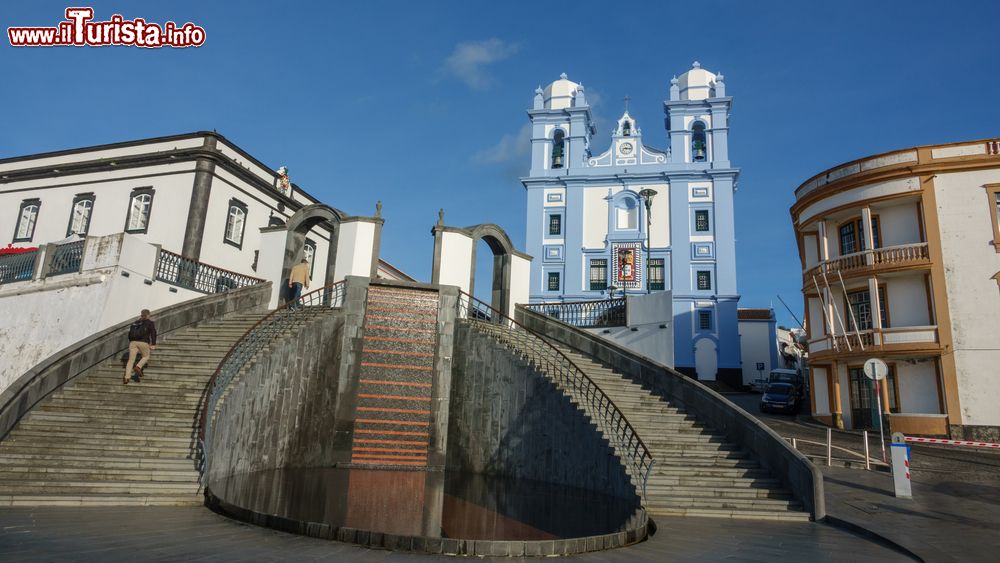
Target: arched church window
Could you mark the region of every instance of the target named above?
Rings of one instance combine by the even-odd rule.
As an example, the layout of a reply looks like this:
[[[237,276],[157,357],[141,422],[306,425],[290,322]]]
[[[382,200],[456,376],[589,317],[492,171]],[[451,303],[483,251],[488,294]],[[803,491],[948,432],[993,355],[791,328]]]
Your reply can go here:
[[[564,164],[564,154],[565,144],[564,139],[565,135],[562,130],[556,130],[553,136],[552,161],[552,168],[562,168]]]
[[[248,210],[247,205],[234,198],[230,202],[226,225],[225,229],[224,242],[235,246],[241,248],[245,230],[247,212]]]
[[[133,233],[146,233],[149,225],[152,204],[154,192],[152,188],[138,188],[132,191],[126,222],[126,232]]]
[[[37,220],[40,204],[40,199],[31,199],[22,201],[19,211],[17,225],[13,242],[18,242],[31,241]]]
[[[625,197],[616,205],[616,228],[620,230],[625,229],[636,229],[638,225],[638,205],[636,199],[629,197]]]
[[[67,232],[67,236],[74,234],[84,235],[88,233],[94,202],[94,198],[93,194],[78,195],[74,200],[69,221]]]
[[[700,122],[696,122],[692,128],[692,160],[695,162],[703,162],[707,158],[705,125]]]
[[[623,122],[622,128],[623,136],[630,136],[631,134],[631,123],[628,119]]]

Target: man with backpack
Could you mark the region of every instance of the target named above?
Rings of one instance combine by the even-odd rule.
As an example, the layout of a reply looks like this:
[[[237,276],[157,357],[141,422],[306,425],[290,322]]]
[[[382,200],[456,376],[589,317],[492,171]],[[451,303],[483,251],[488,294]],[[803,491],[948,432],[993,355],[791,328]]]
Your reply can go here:
[[[128,335],[129,345],[128,349],[129,353],[122,384],[128,385],[134,370],[139,382],[143,375],[143,367],[147,364],[152,350],[156,349],[156,332],[155,323],[151,320],[149,309],[142,309],[140,318],[130,325]],[[141,354],[142,358],[136,363],[136,354]]]

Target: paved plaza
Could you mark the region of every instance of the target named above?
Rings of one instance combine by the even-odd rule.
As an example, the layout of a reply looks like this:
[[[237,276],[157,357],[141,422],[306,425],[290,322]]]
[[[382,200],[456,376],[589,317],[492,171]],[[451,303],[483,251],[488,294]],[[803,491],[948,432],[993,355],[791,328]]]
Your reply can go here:
[[[284,533],[227,519],[204,508],[16,508],[0,512],[0,561],[311,561],[322,560],[343,561],[454,561],[455,557],[419,555],[370,550],[356,546]],[[768,522],[719,519],[660,518],[657,533],[647,541],[628,548],[576,556],[571,559],[590,562],[689,561],[846,561],[854,560],[907,561],[912,559],[866,538],[824,524]]]

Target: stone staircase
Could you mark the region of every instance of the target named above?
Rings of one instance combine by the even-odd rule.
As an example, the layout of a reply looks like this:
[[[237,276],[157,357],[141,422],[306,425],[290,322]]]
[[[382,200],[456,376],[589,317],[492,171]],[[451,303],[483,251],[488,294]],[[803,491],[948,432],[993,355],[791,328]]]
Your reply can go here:
[[[141,383],[122,384],[123,368],[116,357],[94,366],[46,398],[24,417],[0,444],[0,506],[85,505],[202,505],[197,467],[197,425],[203,391],[215,369],[232,346],[265,312],[234,315],[161,335]]]
[[[782,488],[779,481],[736,444],[730,443],[692,416],[627,379],[619,373],[566,346],[551,343],[584,372],[618,407],[650,451],[655,462],[647,484],[645,507],[651,516],[689,516],[801,521],[808,521],[810,516],[788,490]],[[531,361],[531,354],[515,348],[517,339],[509,338],[503,333],[510,330],[494,324],[473,322],[476,329],[492,336]],[[562,388],[571,397],[575,394],[570,388]],[[586,410],[585,402],[577,400]]]

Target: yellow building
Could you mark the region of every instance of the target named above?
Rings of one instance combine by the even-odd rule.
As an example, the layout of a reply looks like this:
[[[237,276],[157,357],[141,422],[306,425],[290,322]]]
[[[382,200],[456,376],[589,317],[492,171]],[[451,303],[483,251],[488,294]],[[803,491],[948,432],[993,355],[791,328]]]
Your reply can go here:
[[[997,441],[1000,431],[1000,297],[1000,139],[911,148],[867,157],[821,172],[798,187],[791,211],[803,272],[803,292],[811,370],[810,392],[814,417],[827,424],[849,428],[877,428],[876,396],[861,367],[867,358],[881,358],[890,365],[890,373],[880,392],[891,430],[909,434],[940,435]]]

